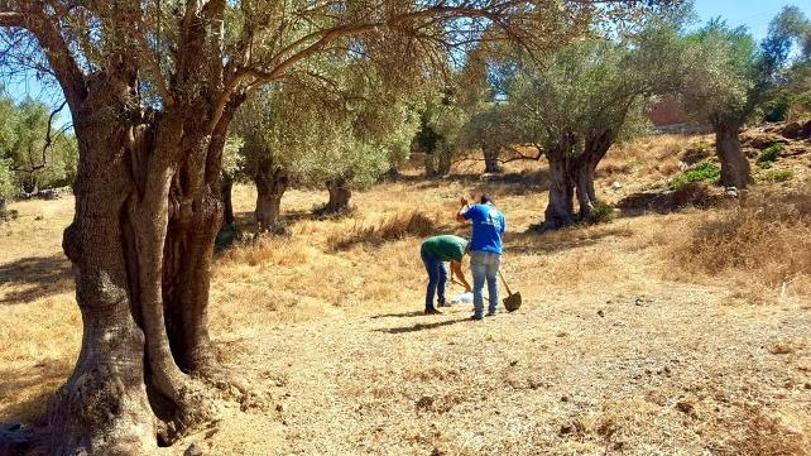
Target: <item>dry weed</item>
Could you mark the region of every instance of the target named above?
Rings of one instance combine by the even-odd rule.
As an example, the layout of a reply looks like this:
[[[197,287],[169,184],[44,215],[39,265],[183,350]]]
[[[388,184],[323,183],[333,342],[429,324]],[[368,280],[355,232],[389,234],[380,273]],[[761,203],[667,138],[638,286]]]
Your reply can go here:
[[[443,227],[438,213],[428,215],[418,211],[405,211],[394,215],[377,224],[368,225],[361,222],[356,223],[347,233],[337,232],[328,237],[327,243],[333,250],[346,250],[358,244],[379,245],[387,242],[400,240],[410,237],[417,237],[422,238],[440,232]]]
[[[743,199],[739,206],[716,215],[707,215],[704,221],[697,226],[690,235],[678,240],[667,254],[672,256],[674,263],[691,272],[714,276],[731,273],[744,274],[748,282],[778,289],[784,294],[787,286],[793,284],[806,286],[811,274],[811,193],[794,193],[779,196],[763,195]]]

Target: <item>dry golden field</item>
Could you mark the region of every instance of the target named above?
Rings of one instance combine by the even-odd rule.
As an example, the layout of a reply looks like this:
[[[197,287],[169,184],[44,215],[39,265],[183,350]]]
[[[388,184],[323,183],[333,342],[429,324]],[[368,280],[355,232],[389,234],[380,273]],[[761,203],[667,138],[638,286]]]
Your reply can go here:
[[[353,195],[354,214],[339,220],[314,220],[307,214],[326,194],[291,190],[283,200],[292,235],[240,242],[218,255],[212,281],[211,328],[222,362],[252,385],[253,395],[240,403],[223,402],[219,424],[187,440],[212,455],[571,455],[794,455],[811,454],[811,155],[807,152],[779,161],[777,167],[795,172],[789,182],[761,184],[740,199],[722,198],[703,188],[681,196],[694,205],[677,211],[629,210],[609,223],[545,234],[527,233],[545,208],[545,164],[519,161],[508,166],[506,176],[480,180],[475,160],[459,164],[452,176],[435,182],[407,174],[405,178]],[[72,200],[15,202],[18,219],[0,225],[0,422],[37,422],[49,396],[71,371],[81,340],[81,320],[74,302],[70,266],[60,251],[61,233],[72,217]],[[468,321],[469,305],[457,305],[440,316],[421,316],[425,275],[418,253],[420,236],[398,236],[399,231],[467,231],[450,221],[460,195],[490,191],[509,220],[504,269],[512,287],[524,294],[524,308],[477,323]],[[599,193],[612,204],[642,192],[656,193],[679,169],[679,156],[688,144],[709,139],[667,136],[644,139],[612,152],[599,169]],[[249,229],[254,193],[250,186],[237,186],[234,198],[244,228]],[[401,230],[415,212],[428,216]],[[187,445],[177,445],[166,453],[180,455]]]

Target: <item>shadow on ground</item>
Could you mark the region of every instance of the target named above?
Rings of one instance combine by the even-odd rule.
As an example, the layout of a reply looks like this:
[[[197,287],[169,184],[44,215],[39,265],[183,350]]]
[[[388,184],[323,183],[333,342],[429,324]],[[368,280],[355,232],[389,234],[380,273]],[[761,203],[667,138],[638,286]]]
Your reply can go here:
[[[411,311],[413,312],[394,313],[386,314],[374,315],[370,317],[371,319],[392,318],[405,318],[423,316],[425,312],[419,311]]]
[[[56,359],[45,359],[32,367],[23,369],[0,369],[0,378],[4,379],[0,387],[0,419],[4,421],[17,422],[28,424],[39,424],[44,418],[48,399],[70,374],[72,364],[66,360]]]
[[[519,196],[539,193],[549,190],[549,173],[547,169],[536,170],[517,173],[506,173],[487,175],[477,174],[453,174],[440,178],[432,178],[421,175],[402,175],[390,180],[394,182],[407,183],[413,185],[418,189],[438,189],[447,187],[449,183],[457,183],[475,188],[475,193],[488,193],[501,196]]]
[[[70,290],[73,286],[70,262],[62,254],[46,257],[34,257],[24,258],[8,263],[0,265],[0,293],[5,288],[12,288],[0,296],[0,304],[22,304],[45,297],[55,295]]]
[[[381,332],[391,334],[399,334],[416,332],[420,331],[436,329],[442,327],[453,325],[458,323],[469,322],[471,318],[467,318],[440,321],[432,323],[418,323],[413,325],[401,327],[376,329],[375,332]]]

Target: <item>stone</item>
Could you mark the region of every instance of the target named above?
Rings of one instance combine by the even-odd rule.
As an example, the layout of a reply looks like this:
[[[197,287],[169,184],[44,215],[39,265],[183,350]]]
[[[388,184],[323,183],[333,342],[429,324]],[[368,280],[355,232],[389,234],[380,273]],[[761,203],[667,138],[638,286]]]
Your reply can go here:
[[[196,443],[192,443],[185,451],[182,456],[203,456],[203,452]]]

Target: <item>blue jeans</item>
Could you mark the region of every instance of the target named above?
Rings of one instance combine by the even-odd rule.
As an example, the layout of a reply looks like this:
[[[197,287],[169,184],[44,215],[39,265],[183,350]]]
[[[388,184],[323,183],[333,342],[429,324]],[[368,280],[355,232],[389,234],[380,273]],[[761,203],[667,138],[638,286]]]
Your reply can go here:
[[[501,260],[501,255],[487,252],[477,252],[475,251],[470,253],[470,266],[473,277],[474,309],[474,315],[480,318],[483,314],[483,290],[485,281],[487,282],[489,297],[489,312],[495,312],[498,304],[498,286],[497,277]]]
[[[429,280],[426,292],[425,305],[425,310],[433,310],[434,306],[433,301],[436,293],[438,296],[438,301],[441,305],[445,303],[445,291],[448,273],[444,262],[421,250],[421,257],[428,274]]]

